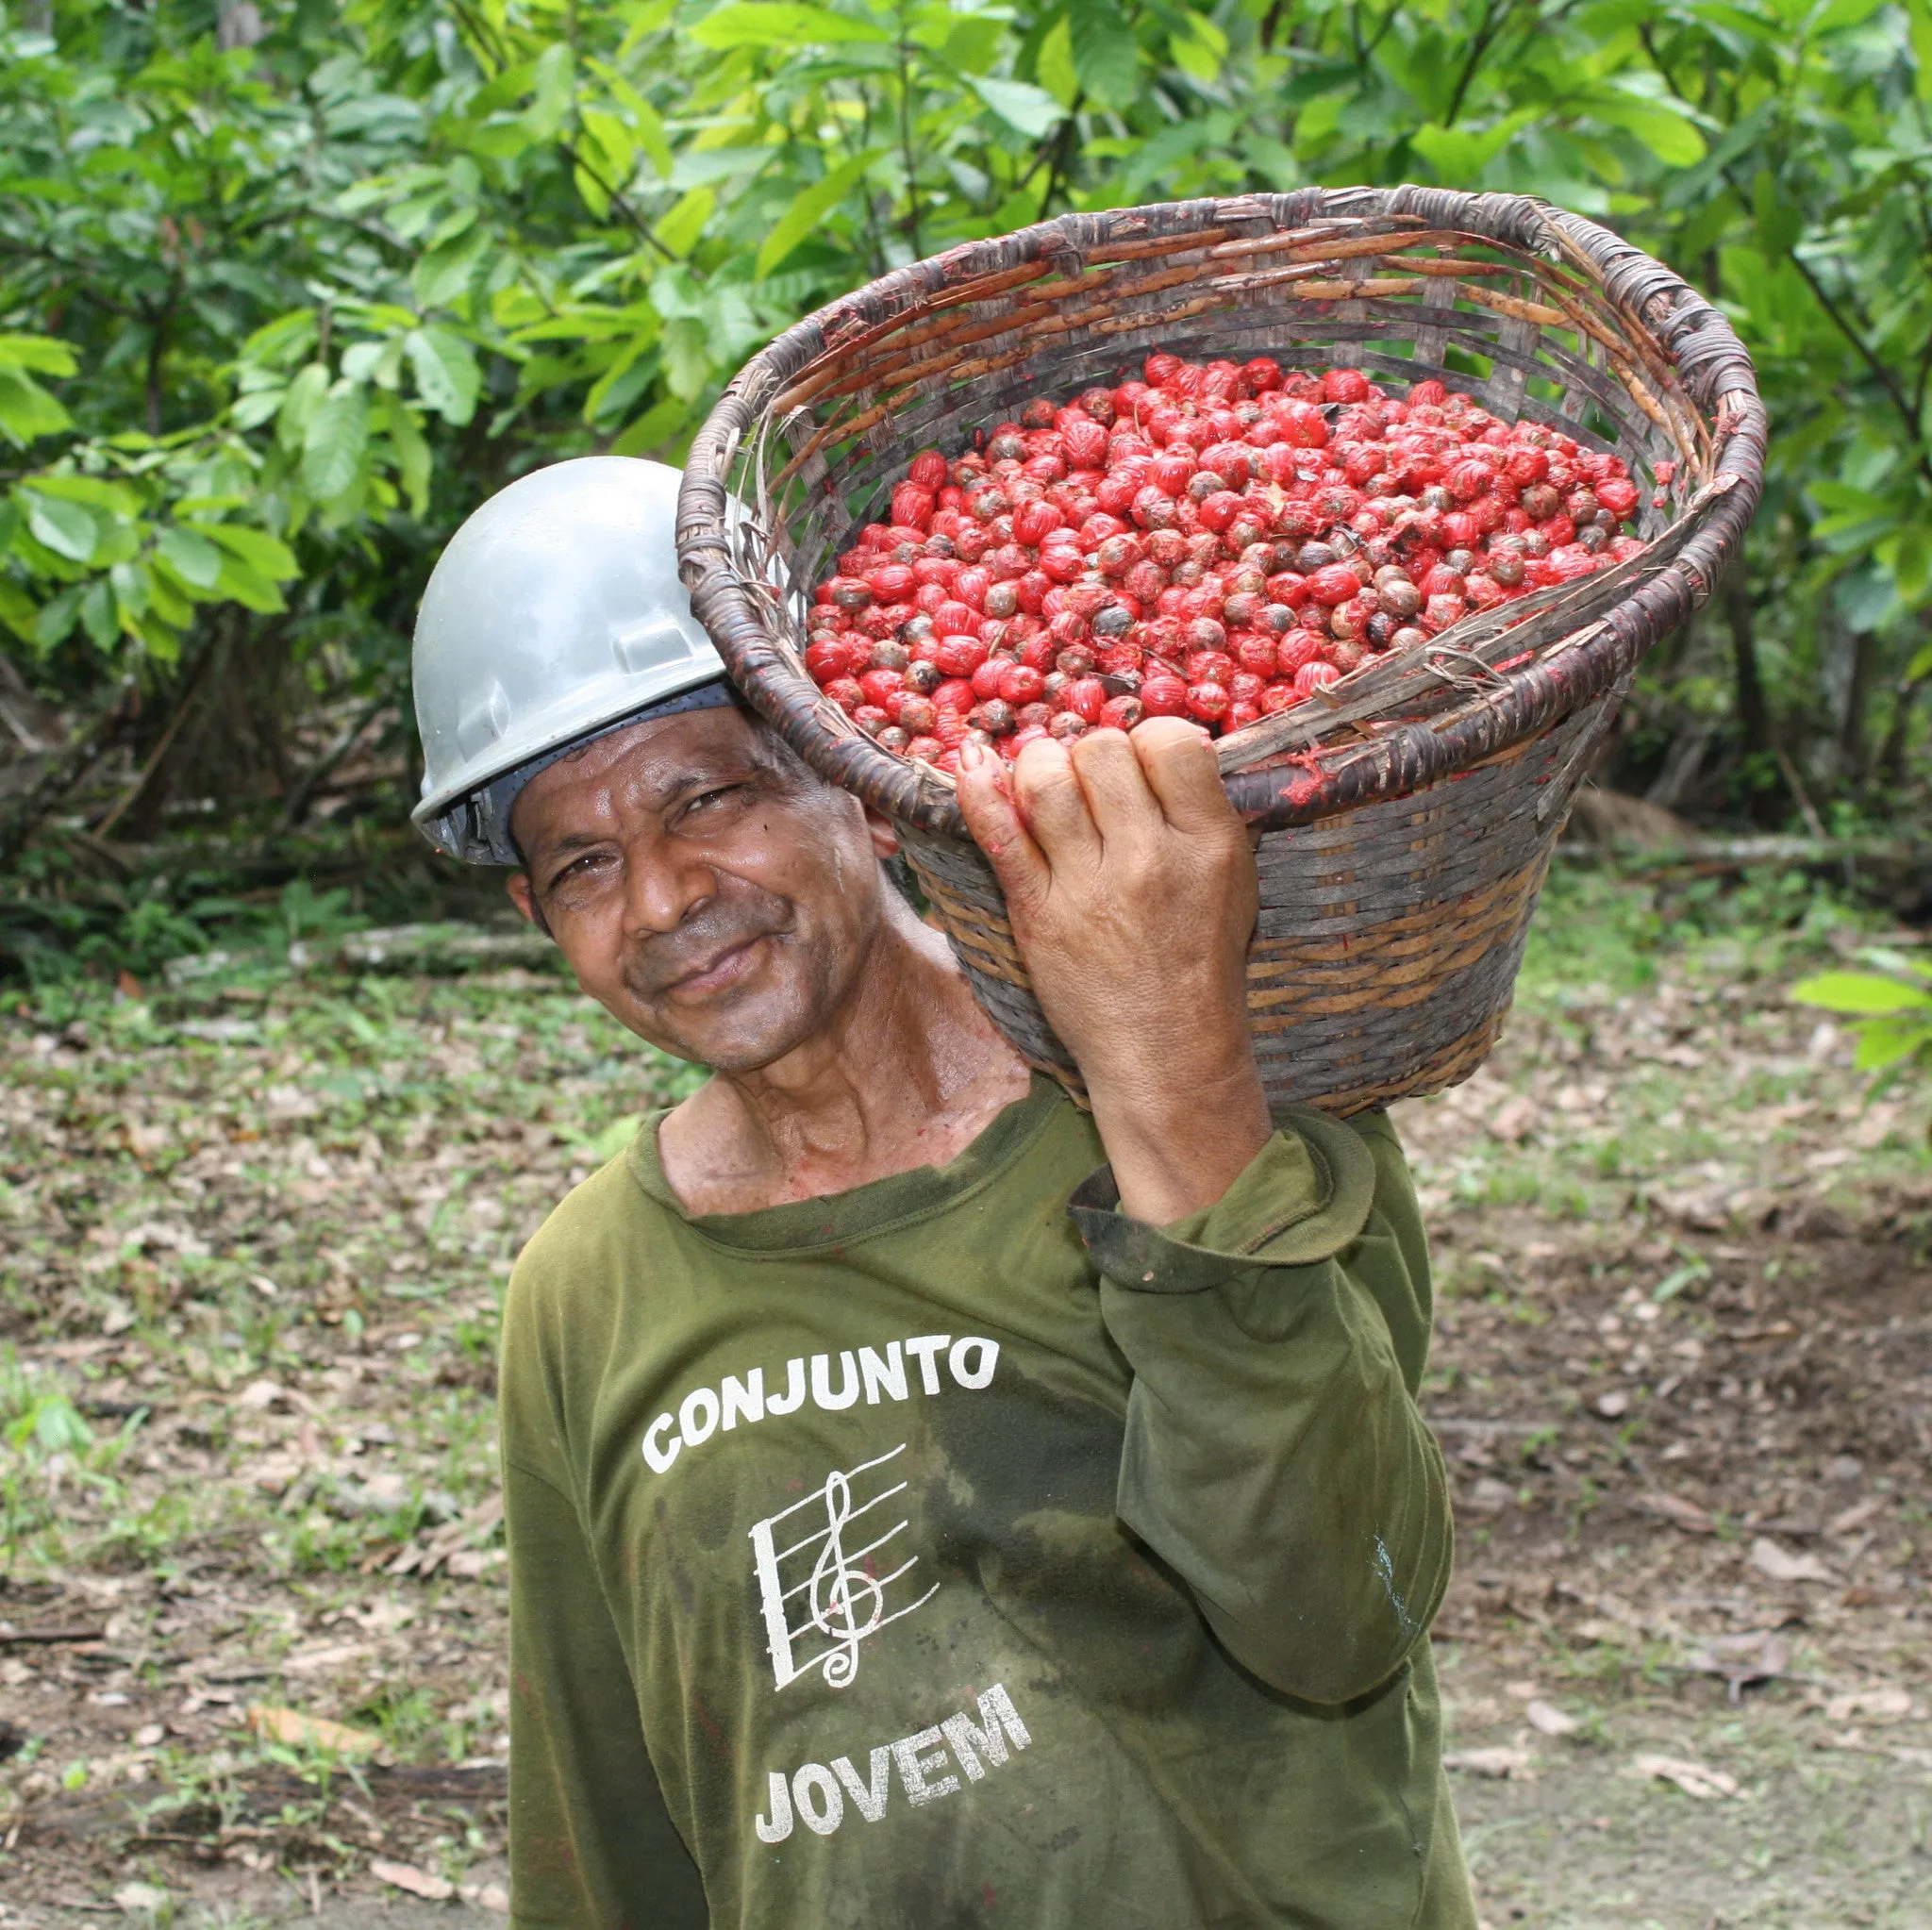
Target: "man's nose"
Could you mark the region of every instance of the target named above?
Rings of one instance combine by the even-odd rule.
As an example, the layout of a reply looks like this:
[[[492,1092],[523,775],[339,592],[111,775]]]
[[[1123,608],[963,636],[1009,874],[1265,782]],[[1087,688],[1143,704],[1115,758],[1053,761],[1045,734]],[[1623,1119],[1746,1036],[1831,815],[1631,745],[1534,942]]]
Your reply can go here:
[[[634,840],[626,846],[625,867],[626,936],[644,938],[672,933],[717,892],[716,876],[710,866],[689,852],[680,855],[674,840]]]

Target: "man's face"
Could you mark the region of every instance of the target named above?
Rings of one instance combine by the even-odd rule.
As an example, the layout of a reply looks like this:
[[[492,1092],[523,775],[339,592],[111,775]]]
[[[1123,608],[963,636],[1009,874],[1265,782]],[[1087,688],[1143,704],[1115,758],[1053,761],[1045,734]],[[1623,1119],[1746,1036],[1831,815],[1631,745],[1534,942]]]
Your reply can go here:
[[[538,774],[513,807],[513,831],[528,868],[508,888],[526,918],[539,909],[584,989],[632,1031],[676,1056],[727,1072],[765,1067],[826,1028],[851,988],[882,918],[877,856],[892,847],[889,830],[873,831],[856,799],[808,772],[734,708],[709,708],[649,722],[607,736]]]

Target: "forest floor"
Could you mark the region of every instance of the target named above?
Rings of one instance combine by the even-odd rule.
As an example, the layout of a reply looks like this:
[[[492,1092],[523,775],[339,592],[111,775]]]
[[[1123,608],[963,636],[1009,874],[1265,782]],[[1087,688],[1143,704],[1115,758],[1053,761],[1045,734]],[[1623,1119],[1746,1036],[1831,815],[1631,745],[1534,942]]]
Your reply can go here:
[[[642,1053],[560,978],[523,969],[452,979],[243,974],[106,999],[43,990],[0,1019],[0,1930],[111,1919],[189,1926],[488,1924],[504,1909],[504,1572],[493,1461],[491,1345],[509,1262],[558,1196],[621,1144],[635,1113],[689,1077]],[[1486,1923],[1575,1930],[1932,1926],[1932,1189],[1923,1090],[1872,1100],[1842,1036],[1785,998],[1792,977],[1857,942],[1848,915],[1767,894],[1673,899],[1582,875],[1561,880],[1545,907],[1506,1042],[1476,1080],[1401,1109],[1438,1254],[1439,1333],[1424,1398],[1457,1481],[1459,1572],[1436,1627],[1457,1798]]]

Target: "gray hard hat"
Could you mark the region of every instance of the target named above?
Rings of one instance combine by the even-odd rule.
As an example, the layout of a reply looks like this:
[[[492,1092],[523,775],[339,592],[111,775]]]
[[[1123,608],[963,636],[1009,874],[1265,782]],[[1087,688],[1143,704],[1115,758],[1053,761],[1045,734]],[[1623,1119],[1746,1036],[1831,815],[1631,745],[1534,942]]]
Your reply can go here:
[[[496,494],[464,522],[439,559],[423,597],[413,642],[414,694],[425,768],[414,822],[439,849],[469,862],[518,863],[508,815],[522,784],[564,750],[643,713],[732,701],[722,660],[694,617],[677,572],[675,528],[680,472],[644,459],[601,457],[569,460],[534,472]]]

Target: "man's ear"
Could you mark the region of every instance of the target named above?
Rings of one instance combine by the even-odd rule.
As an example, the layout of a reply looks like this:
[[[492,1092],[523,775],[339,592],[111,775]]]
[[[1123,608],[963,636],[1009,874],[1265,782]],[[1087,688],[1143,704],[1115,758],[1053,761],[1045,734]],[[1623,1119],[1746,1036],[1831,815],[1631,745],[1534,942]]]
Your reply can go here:
[[[867,829],[876,857],[882,860],[897,856],[900,850],[900,843],[895,827],[888,818],[867,807],[864,812]]]
[[[536,900],[527,873],[519,872],[508,876],[505,882],[508,894],[523,917],[547,938],[554,937]]]

